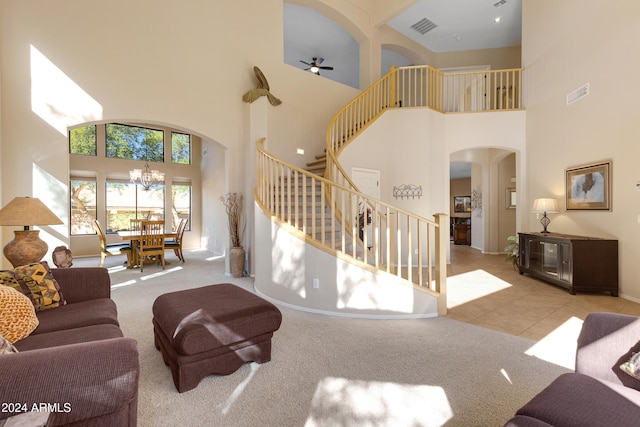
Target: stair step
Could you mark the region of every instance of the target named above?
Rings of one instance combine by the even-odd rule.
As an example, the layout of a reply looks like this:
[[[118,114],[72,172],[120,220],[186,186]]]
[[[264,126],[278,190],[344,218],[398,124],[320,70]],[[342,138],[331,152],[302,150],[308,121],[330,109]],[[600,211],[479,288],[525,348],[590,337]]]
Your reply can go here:
[[[312,173],[319,175],[323,175],[325,171],[326,167],[326,165],[324,165],[320,167],[309,167],[304,170],[306,170]]]
[[[317,166],[321,165],[326,166],[326,156],[325,158],[319,159],[311,162],[307,162],[306,166],[307,165],[309,167]]]

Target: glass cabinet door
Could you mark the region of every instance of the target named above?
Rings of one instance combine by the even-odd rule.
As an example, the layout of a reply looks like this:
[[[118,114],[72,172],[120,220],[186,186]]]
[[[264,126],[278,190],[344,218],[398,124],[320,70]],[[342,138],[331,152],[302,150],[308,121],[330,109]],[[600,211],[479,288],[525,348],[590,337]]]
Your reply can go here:
[[[558,263],[559,249],[557,243],[539,241],[539,240],[528,240],[529,248],[529,268],[535,270],[541,271],[554,276],[558,276]]]

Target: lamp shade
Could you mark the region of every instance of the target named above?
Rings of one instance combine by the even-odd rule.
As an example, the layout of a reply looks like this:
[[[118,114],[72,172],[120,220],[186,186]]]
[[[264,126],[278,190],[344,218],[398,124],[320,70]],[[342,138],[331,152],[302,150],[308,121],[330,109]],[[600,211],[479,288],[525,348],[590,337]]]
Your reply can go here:
[[[25,227],[37,225],[54,225],[63,223],[51,210],[44,205],[40,199],[28,197],[16,197],[0,210],[0,226],[21,226]]]
[[[534,200],[533,207],[532,211],[536,212],[557,213],[558,211],[558,207],[557,200],[553,198],[540,198]]]

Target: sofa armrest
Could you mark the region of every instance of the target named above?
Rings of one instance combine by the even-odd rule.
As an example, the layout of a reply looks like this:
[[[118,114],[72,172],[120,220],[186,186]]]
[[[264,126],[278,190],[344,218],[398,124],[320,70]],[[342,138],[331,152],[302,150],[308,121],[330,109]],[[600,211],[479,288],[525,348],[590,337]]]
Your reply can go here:
[[[82,267],[78,268],[55,268],[51,269],[52,274],[58,283],[67,302],[72,303],[102,298],[110,298],[111,294],[111,282],[110,277],[106,268],[96,267]]]
[[[122,420],[123,414],[136,414],[139,377],[139,361],[136,341],[130,338],[116,338],[110,339],[27,351],[16,353],[0,355],[0,404],[4,406],[0,412],[0,420],[45,405],[52,413],[50,420],[53,425],[73,423],[111,415]],[[134,415],[124,416],[130,419]],[[135,425],[134,418],[130,424]]]
[[[640,390],[640,381],[623,372],[619,367],[621,363],[626,362],[630,357],[632,353],[640,351],[640,317],[615,313],[598,312],[587,315],[578,338],[576,358],[576,372],[620,384]]]

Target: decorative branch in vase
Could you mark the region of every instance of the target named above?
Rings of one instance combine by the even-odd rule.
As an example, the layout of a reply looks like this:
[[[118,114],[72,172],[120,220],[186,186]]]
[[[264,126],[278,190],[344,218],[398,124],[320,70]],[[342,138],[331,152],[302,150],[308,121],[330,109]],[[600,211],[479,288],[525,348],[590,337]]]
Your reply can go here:
[[[230,256],[230,263],[231,273],[233,277],[242,277],[244,273],[245,253],[242,243],[246,226],[245,218],[243,214],[244,200],[242,193],[228,193],[220,198],[226,209],[228,229],[231,243]]]

